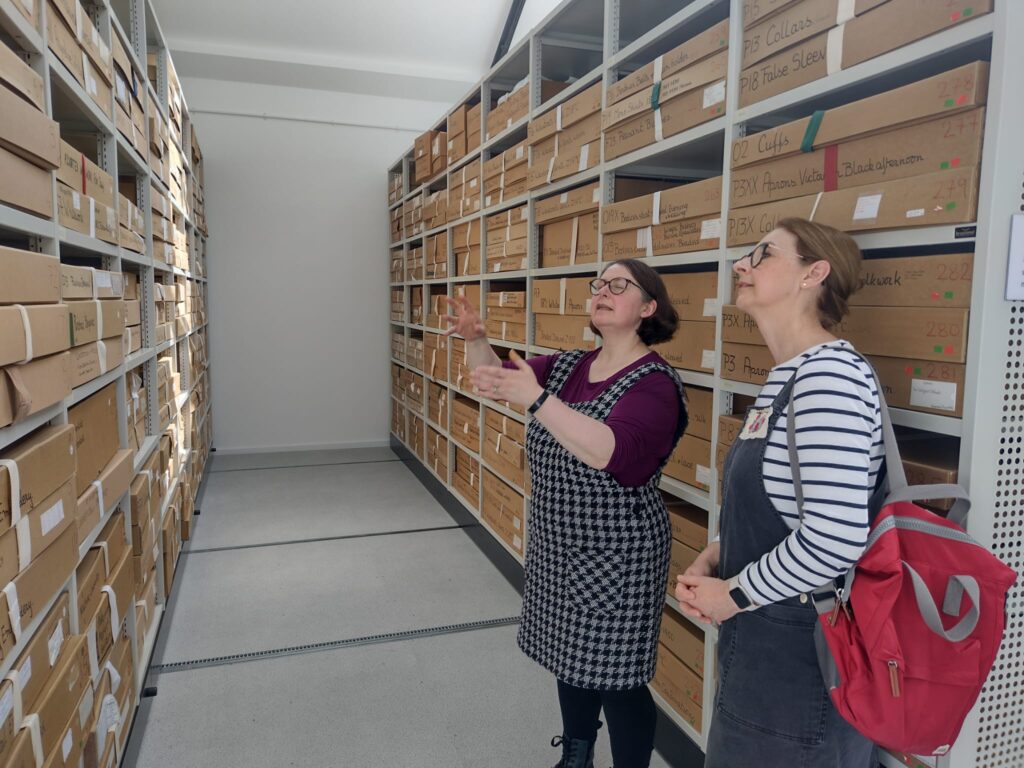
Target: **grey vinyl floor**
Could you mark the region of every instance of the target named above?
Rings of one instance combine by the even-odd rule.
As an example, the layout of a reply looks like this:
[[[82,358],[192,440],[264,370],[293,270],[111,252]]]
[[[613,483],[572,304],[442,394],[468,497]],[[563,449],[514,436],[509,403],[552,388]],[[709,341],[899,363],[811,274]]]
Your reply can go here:
[[[561,728],[553,678],[519,652],[514,641],[520,596],[457,522],[430,496],[409,469],[388,449],[214,457],[203,491],[193,539],[185,547],[146,683],[158,692],[142,702],[123,765],[133,768],[343,768],[550,768],[561,754],[548,744]],[[595,766],[609,768],[612,762],[606,736],[599,743]],[[652,767],[671,765],[656,753]]]

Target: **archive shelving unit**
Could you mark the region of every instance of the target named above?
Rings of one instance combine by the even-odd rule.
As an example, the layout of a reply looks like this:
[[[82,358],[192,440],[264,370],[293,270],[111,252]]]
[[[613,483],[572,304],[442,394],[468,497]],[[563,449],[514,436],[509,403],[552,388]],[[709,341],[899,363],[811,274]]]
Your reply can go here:
[[[613,203],[616,175],[687,178],[723,176],[723,221],[730,210],[730,147],[751,128],[759,130],[897,87],[979,59],[991,62],[977,218],[968,224],[871,232],[853,235],[864,252],[898,256],[934,252],[975,251],[963,418],[892,409],[895,424],[960,439],[959,478],[974,498],[968,532],[1016,570],[1024,572],[1024,508],[1022,459],[1024,455],[1024,305],[1005,299],[1011,216],[1024,214],[1024,147],[1019,131],[1024,117],[1018,76],[1024,69],[1024,3],[996,0],[993,11],[811,83],[741,109],[738,99],[743,42],[743,0],[636,0],[565,0],[487,73],[460,102],[482,102],[485,125],[493,86],[503,89],[528,77],[531,97],[529,116],[496,135],[427,183],[411,183],[416,160],[409,150],[387,170],[392,181],[401,178],[402,197],[388,206],[388,215],[418,196],[446,188],[447,175],[480,158],[484,162],[527,138],[527,123],[600,81],[605,87],[726,17],[731,18],[725,112],[723,116],[620,158],[600,162],[596,167],[429,231],[389,243],[389,259],[401,259],[430,236],[478,218],[485,233],[486,217],[526,203],[528,219],[528,269],[488,275],[485,253],[480,275],[455,277],[450,237],[447,279],[391,282],[390,288],[403,296],[404,317],[388,326],[399,337],[444,331],[409,322],[410,290],[423,289],[425,314],[431,289],[451,295],[460,284],[516,281],[526,287],[527,344],[490,339],[493,346],[538,355],[556,351],[536,346],[530,286],[538,278],[597,275],[604,262],[600,244],[597,263],[539,269],[539,229],[535,216],[535,201],[599,180],[602,203]],[[885,765],[998,768],[1024,764],[1024,693],[1024,604],[1019,581],[1009,597],[1006,639],[987,685],[951,752],[939,759],[884,754]],[[729,302],[732,263],[750,248],[728,248],[724,235],[717,250],[647,259],[657,269],[703,266],[718,270],[718,305]],[[760,387],[721,378],[722,313],[717,319],[715,374],[679,370],[685,384],[713,390],[714,414],[730,413],[734,395],[755,396]],[[700,628],[706,633],[703,729],[691,727],[656,695],[660,707],[698,746],[705,746],[715,688],[715,628]],[[716,480],[706,492],[665,477],[662,490],[707,511],[709,531],[716,530],[720,508]],[[428,421],[426,398],[421,409],[392,396],[392,413],[400,422],[392,443],[416,452],[406,423],[415,417],[448,438],[450,425]],[[525,423],[526,417],[452,386],[393,356],[390,362],[426,382]],[[576,79],[567,89],[541,104],[541,78]],[[449,439],[448,476],[434,476],[451,490],[455,447]],[[424,129],[445,130],[445,116]],[[718,424],[713,421],[712,452],[718,444]],[[477,516],[481,515],[453,490],[451,494]],[[481,454],[471,454],[481,467],[490,468]],[[529,496],[525,493],[524,520],[529,515]]]
[[[58,223],[56,177],[53,181],[53,219],[43,218],[0,204],[0,243],[57,257],[62,261],[115,272],[135,272],[139,276],[142,348],[100,377],[74,390],[67,399],[0,431],[0,451],[48,424],[67,424],[69,409],[107,386],[116,383],[120,448],[128,448],[127,374],[141,367],[148,396],[145,415],[146,437],[134,457],[133,480],[153,454],[167,425],[161,423],[157,386],[157,358],[171,351],[182,379],[175,405],[179,411],[200,385],[207,386],[210,374],[207,363],[193,382],[190,345],[193,336],[207,333],[205,322],[158,345],[154,297],[156,283],[170,284],[180,277],[196,287],[206,307],[207,288],[206,267],[208,235],[204,224],[172,198],[169,188],[63,65],[48,45],[46,15],[55,11],[46,1],[34,3],[39,24],[33,26],[11,0],[0,0],[0,34],[18,48],[45,85],[45,115],[78,134],[95,135],[97,165],[116,181],[122,176],[136,176],[138,193],[135,202],[146,220],[145,254],[140,254],[69,230]],[[108,48],[115,33],[123,40],[140,89],[139,101],[155,103],[164,124],[168,124],[169,104],[168,73],[171,65],[168,49],[150,0],[90,0],[82,5]],[[151,185],[157,187],[184,221],[189,247],[189,269],[169,265],[154,257]],[[149,617],[149,631],[140,646],[133,602],[127,618],[135,675],[134,703],[137,708],[165,606],[163,539],[158,536],[156,613]],[[212,417],[208,399],[197,417],[200,445],[192,445],[191,434],[185,431],[177,458],[178,474],[170,479],[159,522],[162,526],[175,490],[194,462],[205,467]],[[69,593],[71,634],[80,634],[77,581],[75,573],[24,630],[22,639],[0,663],[0,677],[6,675],[62,593]],[[123,511],[128,542],[131,549],[131,496],[128,492],[120,499],[106,499],[101,522],[80,545],[80,561],[117,510]],[[172,138],[183,158],[187,180],[185,192],[191,200],[194,185],[203,185],[192,165],[191,120],[183,102],[181,143]],[[154,55],[158,80],[156,89],[150,82],[147,69]]]

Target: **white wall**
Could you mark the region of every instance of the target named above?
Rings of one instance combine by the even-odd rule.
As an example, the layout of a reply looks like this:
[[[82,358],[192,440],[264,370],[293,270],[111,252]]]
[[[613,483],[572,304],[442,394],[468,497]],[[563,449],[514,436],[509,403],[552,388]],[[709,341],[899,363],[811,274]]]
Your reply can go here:
[[[223,452],[387,444],[389,429],[389,350],[388,238],[386,169],[412,143],[417,132],[443,113],[447,105],[246,84],[188,79],[182,83],[205,157],[207,213],[211,230],[208,262],[215,447]],[[300,119],[249,117],[238,114],[272,114]]]

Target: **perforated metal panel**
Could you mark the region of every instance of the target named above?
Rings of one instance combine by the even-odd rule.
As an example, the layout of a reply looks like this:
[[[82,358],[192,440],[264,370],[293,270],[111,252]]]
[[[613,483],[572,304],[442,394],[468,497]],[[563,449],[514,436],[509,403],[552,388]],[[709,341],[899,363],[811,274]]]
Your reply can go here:
[[[999,442],[992,548],[996,555],[1019,573],[1024,573],[1024,303],[1011,306],[1009,337],[1004,377],[1003,420]],[[1011,592],[1007,608],[1007,627],[1000,653],[979,703],[979,718],[977,768],[1024,768],[1024,685],[1024,584],[1019,580]]]

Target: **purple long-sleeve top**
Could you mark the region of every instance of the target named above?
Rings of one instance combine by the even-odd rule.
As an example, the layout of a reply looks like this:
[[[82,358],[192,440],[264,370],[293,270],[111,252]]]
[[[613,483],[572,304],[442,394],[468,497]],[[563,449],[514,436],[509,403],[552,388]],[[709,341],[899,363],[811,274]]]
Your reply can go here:
[[[617,402],[604,423],[612,430],[615,438],[615,449],[605,470],[622,486],[634,487],[646,484],[673,449],[675,434],[680,415],[681,400],[675,384],[667,374],[655,373],[638,380]],[[606,380],[591,383],[589,373],[598,350],[586,354],[573,370],[558,396],[562,401],[570,404],[593,400],[622,377],[645,364],[656,362],[672,367],[655,352],[650,353]],[[546,385],[559,355],[533,357],[527,361],[533,370],[541,387]],[[514,368],[514,364],[506,362],[503,367]]]

